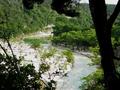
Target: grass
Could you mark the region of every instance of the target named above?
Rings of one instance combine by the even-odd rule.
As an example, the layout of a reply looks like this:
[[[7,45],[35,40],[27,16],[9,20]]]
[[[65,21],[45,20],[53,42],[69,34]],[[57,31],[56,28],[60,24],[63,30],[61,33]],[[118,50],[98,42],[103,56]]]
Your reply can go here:
[[[32,48],[39,48],[41,44],[45,44],[48,43],[48,40],[41,38],[25,38],[24,41],[25,43],[30,44]]]
[[[68,63],[72,63],[73,65],[74,61],[74,57],[72,51],[68,50],[65,50],[62,52],[63,56],[64,54],[66,58]]]

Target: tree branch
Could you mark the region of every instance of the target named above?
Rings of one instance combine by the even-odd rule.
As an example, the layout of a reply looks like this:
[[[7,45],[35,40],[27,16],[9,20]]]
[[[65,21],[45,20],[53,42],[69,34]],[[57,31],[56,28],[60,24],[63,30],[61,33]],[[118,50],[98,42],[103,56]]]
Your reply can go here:
[[[114,11],[108,20],[108,26],[111,26],[112,29],[112,26],[120,12],[120,0],[119,0],[114,10]]]
[[[9,55],[7,53],[5,48],[0,44],[0,47],[4,52],[7,58],[9,59]]]
[[[10,43],[8,39],[6,37],[5,39],[11,52],[14,59],[16,59],[16,57],[14,53]]]
[[[116,60],[120,61],[120,58],[114,55],[113,58]]]

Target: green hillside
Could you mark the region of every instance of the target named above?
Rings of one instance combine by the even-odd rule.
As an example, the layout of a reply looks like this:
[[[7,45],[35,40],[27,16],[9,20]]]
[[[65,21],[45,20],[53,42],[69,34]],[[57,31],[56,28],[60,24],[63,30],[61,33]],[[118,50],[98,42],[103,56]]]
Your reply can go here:
[[[80,14],[79,16],[75,17],[71,17],[71,18],[64,15],[65,14],[60,15],[55,11],[52,10],[50,5],[52,0],[44,0],[46,1],[42,4],[41,5],[35,4],[33,9],[31,10],[25,10],[23,7],[22,0],[0,0],[0,34],[2,37],[5,33],[5,35],[10,35],[13,37],[15,37],[19,35],[26,34],[42,30],[42,28],[50,24],[54,24],[55,25],[53,33],[54,35],[53,39],[53,43],[63,43],[67,46],[71,45],[71,43],[76,46],[80,46],[81,48],[81,45],[86,46],[96,46],[95,32],[94,31],[92,19],[90,14],[89,5],[87,4],[80,4],[77,8]],[[118,33],[119,25],[120,21],[119,16],[115,23],[113,30],[113,37],[115,37],[115,39],[119,40],[119,37],[114,34],[117,33]],[[114,8],[114,5],[109,5],[108,4],[107,9],[109,15],[109,17],[112,12]],[[68,39],[69,36],[70,42]],[[74,36],[73,34],[74,32]],[[58,37],[57,35],[58,33]],[[70,39],[71,38],[73,39]]]
[[[39,5],[35,5],[34,9],[29,11],[28,10],[24,10],[22,3],[22,0],[0,0],[0,29],[2,30],[6,30],[7,32],[11,32],[13,35],[14,36],[21,34],[33,32],[35,32],[39,30],[43,27],[54,22],[55,21],[55,17],[59,16],[58,15],[56,12],[51,10],[50,7],[47,2],[43,4],[38,6]]]
[[[10,33],[14,36],[21,34],[29,33],[31,32],[35,32],[42,29],[45,26],[49,24],[55,24],[58,19],[58,18],[63,19],[64,19],[63,23],[67,21],[68,19],[63,15],[58,15],[55,10],[54,12],[53,10],[52,10],[50,5],[51,1],[52,0],[46,0],[43,4],[39,5],[35,4],[33,9],[29,11],[30,10],[24,10],[22,3],[22,0],[0,0],[0,28],[2,32],[2,30],[6,31],[5,30]],[[76,19],[77,18],[72,18],[71,21],[71,22],[68,23],[80,25],[79,27],[83,27],[82,28],[86,27],[90,27],[90,23],[88,22],[91,22],[89,14],[87,9],[85,8],[80,7],[81,10],[80,11],[81,15]],[[83,17],[84,15],[84,19]]]

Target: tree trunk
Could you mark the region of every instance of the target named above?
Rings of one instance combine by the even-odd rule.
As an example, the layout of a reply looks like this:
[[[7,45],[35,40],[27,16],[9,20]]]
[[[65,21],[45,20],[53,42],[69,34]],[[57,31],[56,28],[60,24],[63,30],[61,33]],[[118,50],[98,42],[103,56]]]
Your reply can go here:
[[[115,67],[113,60],[114,53],[113,50],[111,40],[111,27],[113,26],[108,26],[107,23],[107,13],[106,9],[105,0],[89,0],[89,4],[91,13],[95,27],[96,33],[100,48],[101,60],[101,64],[104,72],[104,76],[105,84],[108,90],[120,90],[118,87],[118,80],[116,76],[116,72]]]

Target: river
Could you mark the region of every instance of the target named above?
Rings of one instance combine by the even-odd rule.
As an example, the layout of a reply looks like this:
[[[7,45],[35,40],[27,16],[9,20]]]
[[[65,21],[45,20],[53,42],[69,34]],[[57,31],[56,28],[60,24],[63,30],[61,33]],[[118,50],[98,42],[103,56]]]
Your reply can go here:
[[[91,62],[92,61],[88,58],[79,54],[80,53],[74,53],[75,59],[74,65],[72,69],[67,75],[67,76],[60,79],[57,83],[57,89],[55,90],[80,90],[79,86],[81,85],[83,80],[81,79],[84,77],[90,74],[96,70],[96,66],[93,66],[89,65]]]

